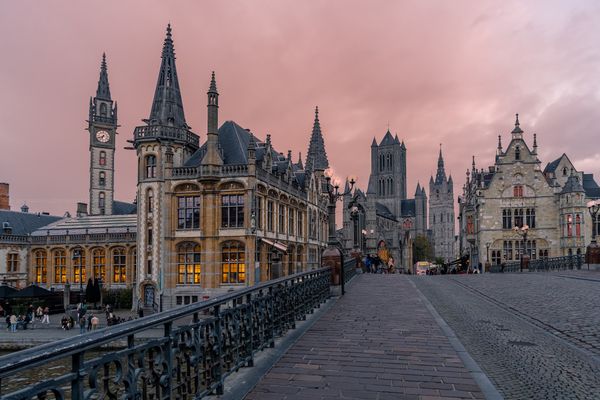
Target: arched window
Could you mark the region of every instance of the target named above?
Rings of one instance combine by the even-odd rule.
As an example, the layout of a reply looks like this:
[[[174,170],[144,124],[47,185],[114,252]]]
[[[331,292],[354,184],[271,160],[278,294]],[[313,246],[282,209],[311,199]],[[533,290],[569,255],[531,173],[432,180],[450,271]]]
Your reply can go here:
[[[99,186],[105,186],[106,182],[105,172],[104,171],[100,171],[99,174]]]
[[[98,203],[100,212],[100,214],[105,214],[105,194],[104,192],[100,192],[99,195]]]
[[[34,253],[35,271],[35,283],[39,284],[43,283],[47,283],[47,258],[46,251],[42,250],[39,250]]]
[[[54,276],[54,283],[61,284],[66,283],[66,254],[64,250],[55,250],[53,254]]]
[[[516,146],[515,151],[515,160],[520,160],[520,147],[518,146]]]
[[[72,278],[72,282],[77,283],[81,282],[85,284],[86,278],[86,256],[85,252],[82,248],[78,248],[73,250],[71,254],[72,256],[72,263],[73,267],[72,270],[73,274]]]
[[[104,151],[100,151],[99,156],[99,165],[104,166],[106,165],[106,152]]]
[[[201,252],[199,244],[190,242],[180,244],[177,248],[178,281],[179,284],[201,284]]]
[[[575,218],[575,233],[576,237],[580,237],[581,235],[581,219],[580,214],[577,214]]]
[[[113,277],[113,283],[126,283],[126,254],[124,248],[117,248],[112,251]]]
[[[101,103],[100,106],[100,114],[102,117],[106,117],[107,115],[107,107],[106,103]]]
[[[147,155],[145,159],[145,177],[148,178],[155,178],[156,176],[156,156],[154,155]]]
[[[222,251],[222,284],[238,284],[247,282],[246,281],[245,249],[243,244],[235,241],[230,241],[223,244]]]
[[[573,235],[572,224],[573,226],[573,219],[571,214],[567,214],[569,215],[566,215],[566,236],[568,237],[572,237]]]
[[[106,258],[104,249],[95,249],[92,254],[93,278],[101,278],[104,282],[106,279]]]

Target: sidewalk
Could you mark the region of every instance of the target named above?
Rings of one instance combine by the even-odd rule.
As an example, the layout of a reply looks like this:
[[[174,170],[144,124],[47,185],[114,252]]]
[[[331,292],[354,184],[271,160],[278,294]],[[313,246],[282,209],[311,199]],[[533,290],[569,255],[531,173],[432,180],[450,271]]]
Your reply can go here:
[[[429,304],[419,294],[407,275],[387,275],[363,274],[356,277],[344,296],[292,346],[247,396],[247,400],[292,399],[437,399],[446,398],[481,399],[485,397],[471,374],[472,368],[467,369],[450,341],[428,308]]]

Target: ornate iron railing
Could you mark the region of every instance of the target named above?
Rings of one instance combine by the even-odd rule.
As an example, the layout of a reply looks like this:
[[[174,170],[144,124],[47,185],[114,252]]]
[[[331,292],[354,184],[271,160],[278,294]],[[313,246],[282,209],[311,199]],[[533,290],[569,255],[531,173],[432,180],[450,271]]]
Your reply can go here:
[[[14,353],[0,358],[0,399],[64,398],[81,399],[196,399],[211,394],[222,394],[225,378],[243,366],[252,366],[254,353],[268,347],[274,347],[274,338],[282,335],[327,299],[329,293],[330,269],[322,269],[298,274],[245,289],[201,303],[193,304],[71,338]],[[35,368],[43,370],[43,378],[36,382],[24,382],[18,374]],[[49,376],[50,366],[61,360],[72,368],[54,377]],[[115,347],[114,351],[104,351],[108,346]]]
[[[558,257],[542,258],[529,261],[527,266],[522,269],[523,272],[552,271],[553,270],[581,269],[585,259],[585,255],[581,254],[575,255]],[[521,272],[521,266],[520,261],[513,261],[504,264],[504,268],[500,265],[495,265],[491,267],[490,272],[494,273],[505,272]]]
[[[343,265],[344,271],[344,283],[346,283],[349,281],[356,275],[357,259],[353,258],[349,258],[344,261],[344,267]]]

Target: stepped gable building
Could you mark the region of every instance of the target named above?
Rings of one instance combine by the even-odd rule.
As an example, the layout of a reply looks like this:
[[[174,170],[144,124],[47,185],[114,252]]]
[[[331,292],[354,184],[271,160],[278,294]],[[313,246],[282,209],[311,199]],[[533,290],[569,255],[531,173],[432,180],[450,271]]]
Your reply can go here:
[[[350,252],[359,250],[364,254],[378,255],[386,261],[390,256],[394,258],[397,268],[408,271],[413,263],[412,243],[417,235],[427,235],[427,196],[424,189],[418,183],[413,199],[407,199],[406,174],[406,158],[407,152],[405,144],[391,134],[388,130],[379,144],[374,137],[371,147],[371,172],[366,194],[358,188],[343,198],[343,225],[342,232],[344,249]]]
[[[429,183],[429,223],[434,251],[434,257],[441,258],[446,262],[456,259],[456,255],[454,251],[455,237],[454,195],[453,190],[453,181],[451,176],[446,177],[441,146],[440,144],[440,149],[435,179],[431,177]]]
[[[78,292],[81,282],[84,287],[90,277],[102,279],[104,289],[116,289],[132,287],[136,258],[137,204],[114,200],[114,159],[116,144],[117,124],[117,104],[112,100],[109,86],[106,57],[103,53],[96,95],[90,98],[88,124],[90,162],[89,177],[89,211],[86,203],[78,203],[76,217],[67,216],[57,221],[50,221],[31,233],[29,248],[29,282],[48,288],[63,290],[67,283],[72,284],[71,289]]]
[[[467,180],[459,200],[459,213],[460,245],[462,254],[470,254],[472,264],[483,263],[500,264],[506,261],[519,260],[522,254],[526,254],[532,259],[585,253],[585,248],[591,240],[592,222],[586,204],[590,199],[600,198],[600,189],[591,175],[578,171],[565,154],[549,164],[542,171],[538,153],[537,136],[533,135],[532,148],[528,145],[517,114],[509,145],[504,149],[499,135],[495,163],[486,170],[476,168],[474,156],[471,169],[467,171]],[[522,237],[513,231],[513,227],[522,227],[529,226],[527,240],[524,244]]]
[[[144,305],[166,309],[269,279],[320,266],[320,253],[326,245],[327,231],[326,199],[321,192],[323,174],[328,165],[317,110],[305,168],[300,160],[294,162],[290,151],[285,155],[275,150],[269,134],[262,141],[233,121],[227,121],[219,127],[219,94],[214,73],[211,78],[207,95],[207,129],[204,143],[186,122],[176,66],[172,33],[169,25],[165,38],[156,88],[149,117],[134,132],[133,145],[138,155],[137,265],[135,295]]]

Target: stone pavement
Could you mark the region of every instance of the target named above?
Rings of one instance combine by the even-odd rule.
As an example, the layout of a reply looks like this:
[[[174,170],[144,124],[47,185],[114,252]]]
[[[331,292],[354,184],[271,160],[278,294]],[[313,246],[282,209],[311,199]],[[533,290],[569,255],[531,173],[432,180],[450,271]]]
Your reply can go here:
[[[246,398],[250,400],[323,399],[373,399],[377,400],[394,399],[483,399],[484,395],[471,374],[472,368],[466,368],[459,355],[417,291],[407,275],[386,275],[366,274],[357,276],[348,289],[346,294],[291,347]]]
[[[413,281],[459,337],[461,342],[486,373],[500,393],[507,399],[600,399],[600,313],[597,308],[600,303],[600,273],[583,271],[561,271],[537,273],[414,277]]]

